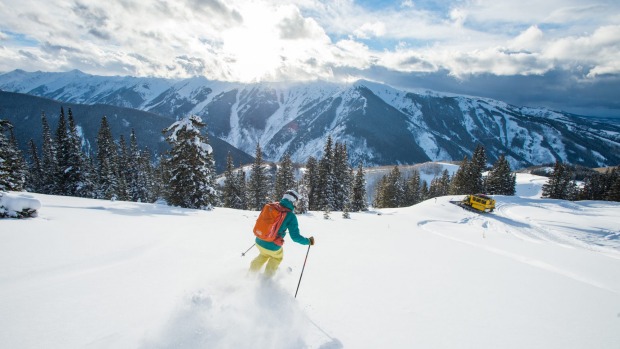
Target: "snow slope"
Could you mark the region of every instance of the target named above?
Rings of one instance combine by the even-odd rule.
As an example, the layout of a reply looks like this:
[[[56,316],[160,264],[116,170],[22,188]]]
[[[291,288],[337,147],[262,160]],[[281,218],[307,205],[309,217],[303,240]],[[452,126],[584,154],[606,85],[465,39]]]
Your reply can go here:
[[[328,221],[318,211],[299,217],[302,235],[314,235],[318,243],[311,248],[297,300],[293,298],[307,249],[286,239],[284,261],[273,283],[247,276],[246,270],[257,250],[241,255],[252,243],[251,228],[257,213],[220,208],[208,212],[156,205],[34,195],[42,204],[38,219],[0,220],[0,343],[3,348],[483,348],[618,348],[620,335],[620,232],[617,222],[620,204],[594,201],[570,202],[534,198],[537,177],[518,175],[520,197],[497,197],[497,211],[480,216],[449,203],[450,196],[429,200],[413,207],[352,214],[348,221],[335,212]]]

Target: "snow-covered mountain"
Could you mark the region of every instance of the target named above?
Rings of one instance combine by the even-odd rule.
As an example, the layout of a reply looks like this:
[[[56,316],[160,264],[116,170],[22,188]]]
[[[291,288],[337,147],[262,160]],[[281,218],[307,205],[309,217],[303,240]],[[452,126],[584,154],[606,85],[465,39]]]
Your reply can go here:
[[[553,162],[557,160],[594,167],[620,164],[620,126],[599,119],[582,117],[540,108],[524,108],[489,99],[424,91],[406,91],[367,81],[343,84],[321,82],[240,84],[212,81],[201,78],[170,80],[155,78],[114,77],[93,76],[76,71],[64,73],[33,73],[18,70],[0,75],[0,89],[36,95],[73,103],[94,104],[99,103],[135,108],[166,116],[172,119],[192,113],[202,116],[212,134],[252,155],[257,143],[261,145],[266,159],[277,161],[286,152],[290,152],[294,161],[303,162],[310,156],[320,156],[328,134],[340,142],[347,142],[352,164],[362,160],[367,165],[406,164],[443,160],[459,160],[470,155],[477,144],[484,144],[491,163],[504,152],[514,167]]]
[[[101,117],[106,116],[112,133],[115,139],[119,139],[121,135],[128,139],[133,128],[137,136],[138,143],[141,148],[148,147],[155,157],[169,149],[169,144],[163,140],[162,131],[173,123],[171,119],[160,115],[135,109],[101,104],[91,105],[63,102],[36,96],[18,93],[0,91],[0,119],[7,119],[12,123],[15,136],[22,151],[27,155],[30,149],[28,143],[31,138],[40,149],[42,141],[42,124],[40,118],[41,114],[45,113],[52,128],[55,128],[58,122],[61,106],[67,112],[71,109],[80,134],[85,151],[94,151],[96,147],[96,139],[101,123]],[[253,162],[253,157],[222,140],[212,136],[208,138],[209,144],[213,147],[217,173],[225,172],[226,164],[226,159],[228,152],[232,155],[236,165],[249,163]]]

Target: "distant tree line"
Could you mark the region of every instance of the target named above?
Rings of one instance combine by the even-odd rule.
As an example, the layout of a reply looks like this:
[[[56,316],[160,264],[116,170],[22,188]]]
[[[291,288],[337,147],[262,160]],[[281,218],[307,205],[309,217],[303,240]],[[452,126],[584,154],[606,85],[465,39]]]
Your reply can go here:
[[[3,184],[0,184],[0,190],[26,190],[45,194],[149,202],[154,202],[158,195],[156,167],[151,163],[151,152],[147,149],[139,149],[134,130],[132,130],[128,146],[123,135],[116,143],[113,138],[106,117],[102,118],[97,138],[97,153],[92,154],[83,150],[81,138],[70,108],[65,116],[64,108],[61,108],[57,128],[53,133],[44,112],[41,116],[42,130],[41,150],[37,148],[33,139],[28,142],[29,152],[27,161],[17,146],[10,124],[5,121],[3,130],[10,129],[10,138],[9,147],[2,146],[2,158],[13,167],[8,174],[4,172],[0,177]]]
[[[18,147],[13,131],[12,125],[7,120],[0,120],[0,191],[15,190],[22,190],[26,181],[27,169],[21,152]],[[9,137],[5,136],[8,132]]]
[[[390,172],[381,179],[376,189],[373,205],[378,208],[391,207],[402,207],[414,205],[425,200],[446,195],[454,195],[483,193],[501,195],[515,195],[516,177],[504,155],[501,155],[489,171],[487,176],[482,176],[486,169],[487,157],[484,147],[480,145],[475,149],[471,160],[465,156],[458,169],[452,177],[446,169],[432,180],[430,184],[420,178],[420,173],[416,170],[407,178],[403,178],[397,165]]]
[[[263,160],[260,144],[257,144],[255,158],[247,177],[243,167],[235,169],[231,155],[227,156],[227,166],[221,186],[217,184],[213,151],[203,130],[206,126],[198,116],[190,116],[174,123],[162,131],[171,149],[158,157],[155,162],[148,148],[140,149],[134,130],[129,137],[129,146],[122,134],[118,140],[114,140],[106,116],[102,118],[96,141],[96,153],[83,151],[82,142],[70,108],[67,113],[61,108],[57,127],[53,133],[44,112],[41,116],[42,130],[42,147],[38,149],[33,139],[29,141],[28,162],[19,149],[9,122],[1,119],[0,146],[0,190],[28,191],[46,194],[102,199],[147,202],[163,200],[171,205],[190,208],[207,209],[217,205],[240,209],[259,210],[269,201],[279,200],[287,189],[297,189],[302,197],[298,205],[298,210],[358,211],[367,209],[364,172],[361,163],[355,173],[349,165],[346,145],[339,143],[333,144],[332,137],[327,138],[322,159],[309,158],[302,176],[297,180],[289,153],[284,155],[273,177],[269,170],[271,166]]]
[[[330,212],[341,211],[346,218],[350,211],[368,210],[364,169],[360,162],[355,170],[349,164],[347,146],[327,138],[321,158],[309,157],[297,180],[290,154],[284,154],[273,175],[270,165],[263,160],[260,144],[256,146],[255,160],[251,167],[234,168],[232,156],[228,154],[226,170],[218,185],[212,149],[204,131],[205,125],[198,116],[190,116],[174,123],[162,131],[171,149],[154,160],[149,148],[140,148],[134,130],[129,136],[129,145],[122,134],[117,141],[113,138],[106,116],[102,118],[96,141],[97,145],[95,154],[83,150],[82,141],[70,108],[66,114],[61,107],[57,128],[52,131],[45,114],[41,115],[42,137],[40,150],[30,139],[27,160],[18,147],[11,124],[0,119],[0,190],[20,191],[25,190],[46,194],[142,202],[164,201],[171,205],[190,208],[208,209],[214,206],[253,210],[260,210],[265,203],[280,199],[286,190],[293,188],[301,194],[297,209],[303,213],[309,210]],[[418,171],[404,179],[397,165],[378,182],[373,205],[378,208],[410,206],[432,197],[478,193],[514,195],[516,180],[508,162],[502,154],[485,176],[487,160],[484,147],[478,146],[473,153],[471,161],[466,155],[453,177],[446,169],[429,183],[421,179]],[[607,200],[620,201],[620,174],[618,168],[602,173],[588,174],[581,187],[576,184],[575,175],[570,166],[558,162],[543,189],[543,197],[573,200]]]
[[[589,172],[584,178],[581,186],[578,185],[575,178],[578,176],[570,165],[556,162],[547,182],[543,185],[542,192],[542,196],[546,198],[570,200],[592,200],[615,201],[620,201],[620,169],[616,167],[612,169],[607,169],[605,173],[593,172]]]
[[[167,138],[172,150],[159,157],[157,162],[152,162],[153,156],[148,148],[140,149],[134,130],[129,135],[129,146],[123,136],[114,141],[106,116],[102,117],[96,141],[97,145],[95,154],[83,150],[81,137],[76,126],[71,109],[66,112],[61,107],[57,128],[52,131],[45,114],[41,114],[42,132],[41,149],[37,148],[33,139],[29,141],[29,154],[27,162],[17,145],[10,123],[3,121],[0,136],[0,190],[28,191],[54,195],[142,202],[153,202],[162,199],[173,205],[195,208],[206,208],[216,202],[213,197],[203,193],[214,194],[214,163],[212,159],[204,160],[211,153],[211,149],[197,130],[201,126],[199,118],[191,117],[175,123],[163,132],[175,135]],[[196,183],[201,194],[189,193]],[[191,177],[191,184],[183,180]],[[5,136],[7,132],[11,135],[8,141]],[[197,194],[202,199],[195,199]]]
[[[312,156],[308,158],[302,175],[296,181],[295,170],[289,154],[284,154],[280,163],[276,165],[275,177],[270,174],[269,165],[263,161],[261,146],[257,144],[254,161],[249,172],[249,177],[246,182],[246,172],[244,168],[234,168],[232,157],[228,155],[221,200],[222,206],[239,209],[260,210],[265,203],[280,199],[286,190],[295,189],[302,195],[297,205],[297,210],[303,213],[309,210],[340,211],[346,212],[367,210],[365,179],[362,164],[358,165],[356,173],[349,165],[347,149],[345,144],[338,143],[334,144],[332,139],[329,135],[324,146],[323,156],[319,159]]]

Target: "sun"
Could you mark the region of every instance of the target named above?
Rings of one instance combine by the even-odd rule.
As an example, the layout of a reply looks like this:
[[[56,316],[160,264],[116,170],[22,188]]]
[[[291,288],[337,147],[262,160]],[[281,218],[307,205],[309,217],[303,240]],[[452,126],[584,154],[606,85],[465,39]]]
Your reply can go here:
[[[281,56],[282,46],[279,31],[277,25],[277,12],[262,6],[250,5],[244,12],[244,20],[242,25],[228,30],[222,33],[223,43],[223,50],[227,58],[233,77],[242,82],[254,82],[275,76],[281,64]]]

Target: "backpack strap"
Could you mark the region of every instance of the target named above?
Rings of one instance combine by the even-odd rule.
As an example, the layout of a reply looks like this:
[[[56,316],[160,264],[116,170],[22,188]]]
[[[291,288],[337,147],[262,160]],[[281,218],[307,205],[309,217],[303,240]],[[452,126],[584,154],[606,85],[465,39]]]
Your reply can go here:
[[[269,204],[271,205],[271,206],[280,212],[290,212],[292,211],[278,202],[273,202]]]
[[[270,204],[270,205],[278,211],[284,214],[282,216],[282,221],[280,221],[277,225],[278,230],[281,228],[281,225],[285,218],[286,218],[286,214],[292,211],[278,202],[274,202]],[[277,236],[273,242],[277,245],[282,247],[284,243],[284,239],[281,235],[280,237],[279,231],[277,231]]]

